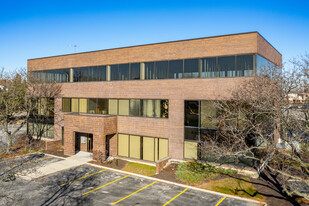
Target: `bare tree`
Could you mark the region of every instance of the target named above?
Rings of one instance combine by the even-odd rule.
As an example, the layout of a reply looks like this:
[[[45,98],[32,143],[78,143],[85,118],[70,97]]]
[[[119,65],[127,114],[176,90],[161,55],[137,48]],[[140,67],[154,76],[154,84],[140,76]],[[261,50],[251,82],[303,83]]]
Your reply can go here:
[[[286,69],[282,69],[268,65],[265,65],[258,75],[248,79],[239,87],[230,92],[232,93],[230,100],[216,102],[217,116],[214,120],[219,129],[215,132],[209,135],[204,135],[201,141],[201,156],[206,158],[211,155],[213,161],[224,163],[233,161],[237,164],[244,159],[249,166],[254,166],[260,174],[269,174],[275,177],[283,192],[289,196],[299,196],[309,198],[309,194],[301,188],[309,188],[309,126],[308,105],[304,104],[301,108],[290,107],[288,100],[288,94],[292,92],[301,90],[305,91],[308,86],[306,79],[309,67],[308,62],[309,56],[307,55],[297,61],[292,61],[292,68]]]
[[[25,70],[21,70],[12,72],[5,72],[3,68],[0,72],[0,80],[2,87],[0,90],[0,124],[6,135],[7,143],[7,147],[6,152],[9,153],[13,145],[14,138],[19,131],[26,125],[29,118],[34,116],[34,114],[38,114],[38,110],[42,114],[46,114],[49,109],[48,105],[43,105],[41,101],[37,100],[41,98],[51,99],[55,98],[59,96],[61,92],[61,85],[54,82],[46,83],[41,82],[32,75],[27,73]],[[45,115],[37,115],[36,118],[41,118]],[[12,128],[11,125],[19,125],[16,127]]]

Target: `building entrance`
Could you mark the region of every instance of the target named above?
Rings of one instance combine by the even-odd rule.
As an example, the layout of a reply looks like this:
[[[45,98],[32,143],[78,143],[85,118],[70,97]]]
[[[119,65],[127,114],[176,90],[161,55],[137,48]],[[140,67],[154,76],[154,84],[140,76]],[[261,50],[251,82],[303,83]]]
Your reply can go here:
[[[86,133],[82,133],[76,132],[75,135],[75,152],[82,151],[89,152],[93,152],[93,134]]]

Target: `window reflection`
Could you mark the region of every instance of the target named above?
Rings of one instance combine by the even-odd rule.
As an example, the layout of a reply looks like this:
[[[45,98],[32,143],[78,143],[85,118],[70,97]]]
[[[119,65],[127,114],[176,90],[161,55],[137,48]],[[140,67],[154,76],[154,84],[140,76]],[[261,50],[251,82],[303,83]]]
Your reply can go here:
[[[183,60],[171,60],[173,61],[169,61],[169,78],[173,79],[177,79],[182,78],[183,70]]]
[[[235,56],[229,56],[225,57],[218,57],[218,67],[219,77],[235,77]]]

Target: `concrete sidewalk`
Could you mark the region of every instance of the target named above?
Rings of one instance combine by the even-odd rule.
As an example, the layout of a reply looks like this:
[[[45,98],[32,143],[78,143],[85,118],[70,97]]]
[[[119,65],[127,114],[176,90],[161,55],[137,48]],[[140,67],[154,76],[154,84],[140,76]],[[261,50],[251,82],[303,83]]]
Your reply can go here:
[[[25,175],[21,174],[20,173],[19,177],[26,180],[29,180],[41,177],[54,173],[64,170],[70,169],[70,168],[82,165],[92,160],[91,154],[89,153],[80,151],[75,155],[67,158],[61,161],[56,162],[48,164],[38,168],[36,171]]]

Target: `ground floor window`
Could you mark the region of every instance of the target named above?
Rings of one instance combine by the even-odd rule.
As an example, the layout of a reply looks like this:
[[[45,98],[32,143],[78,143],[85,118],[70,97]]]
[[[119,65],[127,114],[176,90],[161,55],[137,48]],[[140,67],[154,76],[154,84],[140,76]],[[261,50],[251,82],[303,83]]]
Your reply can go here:
[[[197,160],[198,158],[198,144],[197,142],[189,141],[185,141],[184,144],[184,158],[188,159],[192,159]]]
[[[61,127],[61,141],[62,139],[61,143],[63,147],[64,145],[64,127]]]
[[[156,161],[164,158],[168,156],[168,139],[151,137],[123,134],[118,134],[118,156],[127,157],[131,158],[144,160],[149,161]]]
[[[34,123],[28,123],[27,127],[28,129],[28,134],[39,137],[45,137],[54,138],[54,125],[52,124]]]

